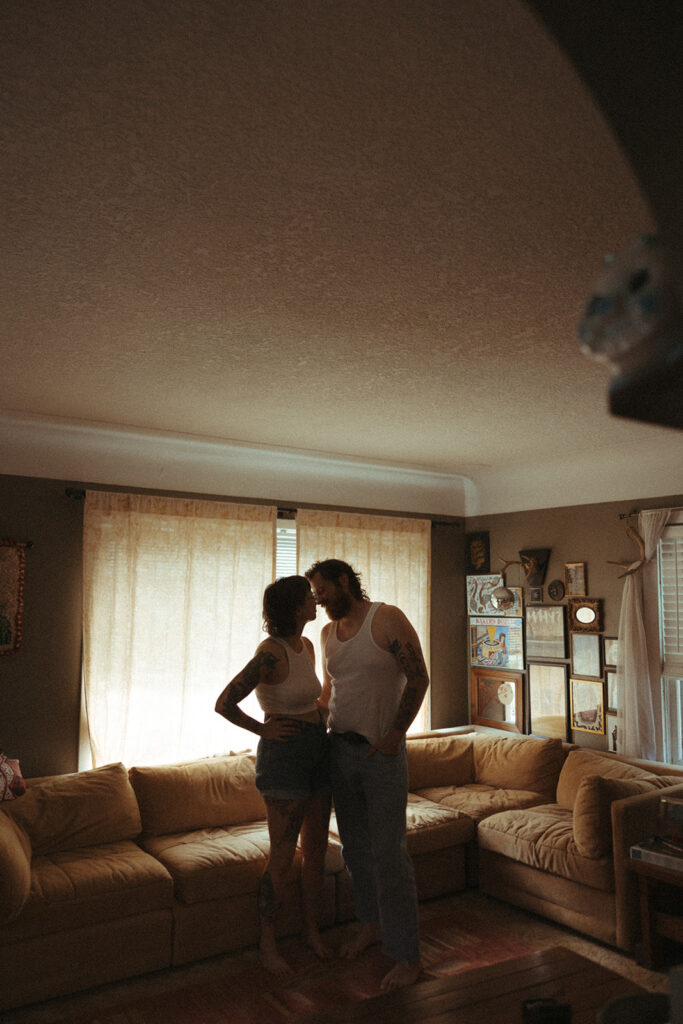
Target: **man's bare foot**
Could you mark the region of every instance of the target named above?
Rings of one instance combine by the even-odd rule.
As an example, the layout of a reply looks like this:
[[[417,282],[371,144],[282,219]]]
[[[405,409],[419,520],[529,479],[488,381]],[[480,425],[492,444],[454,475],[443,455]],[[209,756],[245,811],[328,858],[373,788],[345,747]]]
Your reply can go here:
[[[265,947],[261,946],[259,950],[259,958],[262,966],[269,972],[281,980],[291,977],[294,973],[292,969],[278,952],[276,948]]]
[[[420,961],[414,962],[397,962],[382,980],[380,987],[383,992],[388,992],[398,988],[410,985],[417,981],[421,968]]]
[[[347,959],[354,959],[368,947],[379,942],[380,938],[379,926],[377,922],[362,923],[354,939],[342,945],[339,951],[340,956]]]

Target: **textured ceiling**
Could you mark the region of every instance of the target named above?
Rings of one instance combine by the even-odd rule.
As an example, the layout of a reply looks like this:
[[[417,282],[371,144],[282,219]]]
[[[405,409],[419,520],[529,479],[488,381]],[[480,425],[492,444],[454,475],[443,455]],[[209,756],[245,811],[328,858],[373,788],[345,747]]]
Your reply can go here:
[[[5,0],[0,11],[0,64],[2,79],[3,257],[0,269],[0,348],[4,410],[52,419],[91,422],[346,456],[467,476],[492,468],[618,448],[661,436],[662,429],[611,418],[606,411],[607,372],[578,353],[575,327],[605,252],[627,246],[636,234],[656,227],[632,172],[593,100],[557,46],[522,0],[119,0],[108,2]]]

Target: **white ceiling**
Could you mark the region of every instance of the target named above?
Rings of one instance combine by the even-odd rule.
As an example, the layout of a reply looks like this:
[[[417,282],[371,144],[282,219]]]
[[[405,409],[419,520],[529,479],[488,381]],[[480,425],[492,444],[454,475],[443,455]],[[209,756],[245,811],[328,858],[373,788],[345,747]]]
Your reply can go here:
[[[522,0],[100,0],[5,0],[0,12],[3,226],[0,308],[4,444],[0,472],[69,476],[133,484],[123,449],[158,442],[153,459],[175,458],[164,443],[244,462],[284,449],[291,459],[402,478],[428,480],[443,490],[438,511],[458,514],[683,492],[683,433],[613,418],[607,412],[607,370],[579,354],[575,327],[605,255],[657,226],[623,154],[594,101],[561,51]],[[220,492],[257,497],[258,484],[237,474]],[[90,461],[68,461],[68,446],[88,434]],[[289,494],[281,472],[279,490],[269,496],[316,499],[314,486]],[[151,484],[198,481],[162,471]],[[115,446],[121,447],[120,462],[106,461]],[[327,488],[317,500],[341,500]]]

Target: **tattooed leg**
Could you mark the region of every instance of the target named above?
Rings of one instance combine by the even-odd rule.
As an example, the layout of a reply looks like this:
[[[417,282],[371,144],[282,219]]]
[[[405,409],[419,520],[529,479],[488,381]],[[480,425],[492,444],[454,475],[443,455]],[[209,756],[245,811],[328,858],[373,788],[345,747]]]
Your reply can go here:
[[[270,844],[269,862],[259,885],[258,904],[261,923],[260,955],[263,967],[281,978],[293,973],[277,950],[275,931],[275,918],[282,901],[282,896],[293,861],[304,812],[304,801],[283,801],[266,798]]]
[[[270,872],[267,868],[259,883],[257,897],[259,914],[262,919],[270,923],[274,922],[275,917],[281,906],[281,901],[277,901],[275,897],[275,892]]]

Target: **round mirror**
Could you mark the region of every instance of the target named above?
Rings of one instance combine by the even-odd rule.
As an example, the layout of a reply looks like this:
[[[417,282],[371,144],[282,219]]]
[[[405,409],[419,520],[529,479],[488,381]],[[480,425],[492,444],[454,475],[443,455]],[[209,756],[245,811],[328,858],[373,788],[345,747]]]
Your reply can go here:
[[[576,619],[583,624],[589,624],[594,622],[596,617],[596,613],[594,609],[587,606],[581,606],[576,610],[575,615]]]

